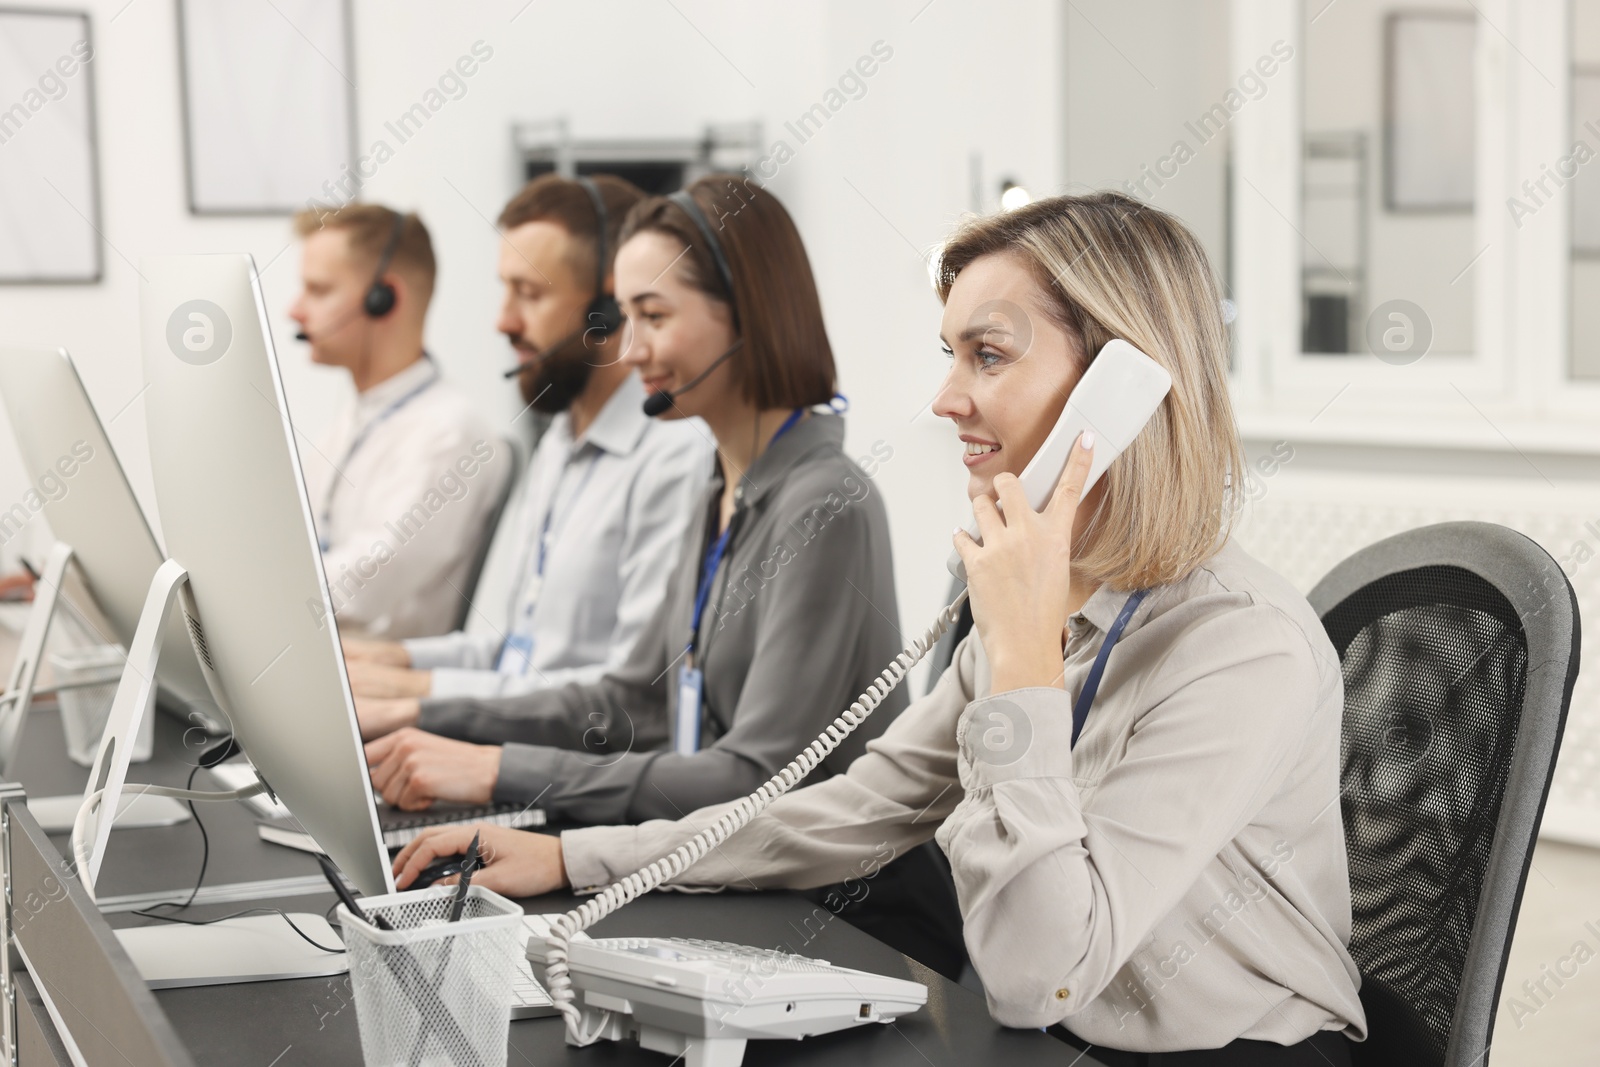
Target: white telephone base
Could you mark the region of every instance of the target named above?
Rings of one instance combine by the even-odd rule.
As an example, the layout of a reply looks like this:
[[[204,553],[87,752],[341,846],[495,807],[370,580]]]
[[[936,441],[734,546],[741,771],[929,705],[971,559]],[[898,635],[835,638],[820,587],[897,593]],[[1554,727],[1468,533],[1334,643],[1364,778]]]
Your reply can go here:
[[[686,1067],[740,1067],[748,1039],[797,1039],[874,1022],[888,1023],[925,1005],[928,989],[917,982],[877,975],[775,950],[684,938],[603,938],[570,942],[568,965],[584,1032],[617,1042],[635,1035],[641,1047],[681,1057]],[[529,941],[528,958],[538,965],[547,965],[544,942],[536,938]]]

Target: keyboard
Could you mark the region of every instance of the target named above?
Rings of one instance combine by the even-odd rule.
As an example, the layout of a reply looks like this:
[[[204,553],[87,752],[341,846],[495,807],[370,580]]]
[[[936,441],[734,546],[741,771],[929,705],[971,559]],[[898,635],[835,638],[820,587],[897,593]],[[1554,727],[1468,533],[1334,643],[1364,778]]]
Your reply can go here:
[[[543,810],[516,804],[470,806],[460,805],[441,805],[421,812],[406,812],[380,804],[377,811],[384,844],[391,853],[397,852],[427,828],[437,826],[468,826],[483,823],[517,829],[533,828],[546,824],[546,815]],[[313,853],[323,851],[292,815],[279,818],[258,819],[257,830],[263,840]]]
[[[445,805],[418,812],[407,812],[381,805],[377,810],[385,847],[396,851],[411,842],[425,829],[437,826],[462,826],[485,823],[495,826],[520,829],[542,826],[547,821],[544,810],[520,804],[510,803],[477,806]]]
[[[551,998],[540,980],[544,969],[539,968],[539,977],[535,973],[535,967],[531,960],[525,958],[520,960],[516,977],[513,982],[512,1020],[543,1017],[557,1014]],[[526,935],[530,939],[538,939],[541,944],[549,933],[548,916],[531,914],[524,916],[523,923]],[[587,934],[579,933],[574,940],[590,940]]]
[[[860,971],[783,951],[702,939],[653,937],[573,940],[567,958],[584,1029],[618,1041],[636,1036],[641,1047],[698,1062],[738,1065],[750,1039],[799,1039],[870,1023],[888,1023],[925,1005],[928,989],[918,982]],[[528,957],[542,967],[547,961],[543,937],[529,942]]]

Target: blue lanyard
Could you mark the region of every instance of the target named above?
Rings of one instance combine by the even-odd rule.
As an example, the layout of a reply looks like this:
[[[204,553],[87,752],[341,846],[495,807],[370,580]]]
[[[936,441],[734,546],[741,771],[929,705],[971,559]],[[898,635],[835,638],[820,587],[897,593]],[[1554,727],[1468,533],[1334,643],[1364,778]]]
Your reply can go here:
[[[702,564],[702,577],[698,587],[693,609],[690,635],[687,649],[691,654],[696,644],[701,621],[715,574],[726,552],[735,524],[731,521],[728,526],[708,549]]]
[[[703,560],[700,579],[693,608],[690,634],[686,652],[692,654],[697,642],[701,621],[715,575],[728,550],[736,522],[731,519],[728,525],[707,551]],[[768,443],[768,448],[797,423],[804,413],[805,408],[797,408],[790,415]]]
[[[530,546],[522,559],[514,589],[514,596],[521,597],[525,594],[528,579],[527,574],[530,556],[534,562],[536,576],[541,579],[545,572],[554,515],[562,482],[571,462],[563,467],[563,477],[559,479],[552,493],[535,546]],[[574,507],[592,476],[602,453],[597,447],[577,486],[567,502]],[[539,598],[537,596],[520,608],[524,622],[531,617]]]
[[[325,499],[319,522],[321,552],[329,552],[331,533],[329,529],[332,505],[343,470],[351,462],[375,428],[439,381],[440,375],[435,366],[430,375],[422,382],[390,404],[363,426],[348,446],[341,462],[335,469],[335,474]],[[432,364],[431,357],[424,353],[422,358]]]
[[[545,571],[548,547],[557,500],[553,493],[550,504],[546,511],[538,543],[536,574],[542,578]],[[568,501],[569,506],[575,506],[592,476],[602,453],[597,447],[579,483]],[[556,488],[558,494],[560,486],[559,482]]]
[[[1074,705],[1071,744],[1075,746],[1098,690],[1103,672],[1111,651],[1120,638],[1127,624],[1149,591],[1137,590],[1129,596],[1108,632],[1099,649],[1083,688]]]

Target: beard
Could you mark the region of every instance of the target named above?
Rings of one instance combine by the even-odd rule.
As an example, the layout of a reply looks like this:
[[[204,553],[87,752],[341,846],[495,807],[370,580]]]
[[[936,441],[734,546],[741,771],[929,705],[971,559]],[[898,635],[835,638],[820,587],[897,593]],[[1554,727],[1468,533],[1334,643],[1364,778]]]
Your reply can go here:
[[[520,393],[525,404],[544,414],[554,414],[567,410],[573,401],[586,387],[593,369],[583,337],[579,335],[564,340],[524,369],[517,379]],[[528,352],[531,346],[520,336],[511,338],[514,347],[520,352]]]

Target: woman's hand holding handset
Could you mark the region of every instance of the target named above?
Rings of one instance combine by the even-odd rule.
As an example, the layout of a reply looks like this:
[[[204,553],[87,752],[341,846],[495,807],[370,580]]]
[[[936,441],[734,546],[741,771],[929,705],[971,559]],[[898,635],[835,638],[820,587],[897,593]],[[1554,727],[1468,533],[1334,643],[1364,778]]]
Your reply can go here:
[[[996,498],[981,493],[972,501],[983,544],[958,527],[953,542],[965,567],[974,622],[992,670],[993,692],[1036,686],[1062,685],[1062,636],[1070,613],[1071,559],[1074,524],[1093,456],[1093,433],[1085,431],[1074,446],[1051,498],[1041,512],[1032,510],[1016,475],[1004,472],[993,479]]]

